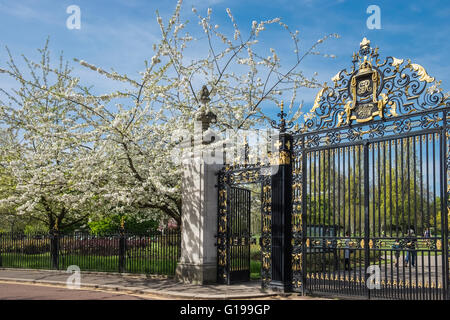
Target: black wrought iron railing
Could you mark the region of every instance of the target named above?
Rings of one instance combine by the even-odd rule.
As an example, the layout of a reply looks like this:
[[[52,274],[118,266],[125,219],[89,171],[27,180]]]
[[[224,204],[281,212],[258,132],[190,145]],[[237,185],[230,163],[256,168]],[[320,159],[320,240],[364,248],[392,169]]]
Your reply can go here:
[[[55,233],[0,233],[0,267],[11,268],[42,269],[55,269],[64,270],[73,265],[78,266],[81,271],[93,271],[149,274],[166,275],[170,276],[175,274],[176,265],[180,255],[180,248],[181,238],[179,230],[169,230],[162,232],[154,232],[143,234],[121,233],[102,235],[96,235],[88,233],[75,233],[69,234]]]

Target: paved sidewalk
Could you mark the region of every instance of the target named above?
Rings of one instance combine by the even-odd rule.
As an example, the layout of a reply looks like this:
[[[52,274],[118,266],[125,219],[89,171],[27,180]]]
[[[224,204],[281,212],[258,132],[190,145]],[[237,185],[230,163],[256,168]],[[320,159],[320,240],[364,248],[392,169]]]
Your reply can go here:
[[[142,275],[85,272],[81,272],[81,288],[94,288],[127,292],[131,292],[137,294],[147,294],[156,295],[171,299],[231,299],[272,298],[277,299],[278,293],[271,291],[262,291],[259,281],[253,281],[229,286],[225,285],[198,285],[182,284],[170,278],[154,277]],[[69,274],[64,271],[41,270],[19,269],[0,268],[0,281],[13,282],[43,284],[65,286],[68,278]],[[312,299],[305,297],[298,297],[296,294],[296,298]]]

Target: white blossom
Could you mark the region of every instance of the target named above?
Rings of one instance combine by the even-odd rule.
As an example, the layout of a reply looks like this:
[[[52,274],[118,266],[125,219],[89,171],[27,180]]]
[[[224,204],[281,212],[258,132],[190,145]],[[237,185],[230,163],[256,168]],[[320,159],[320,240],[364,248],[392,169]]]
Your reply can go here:
[[[47,209],[57,215],[65,208],[69,220],[80,219],[86,212],[90,215],[105,215],[117,212],[145,212],[152,215],[165,214],[180,220],[182,166],[173,160],[174,151],[184,148],[187,154],[197,156],[199,151],[190,145],[196,124],[194,120],[198,107],[200,86],[206,84],[211,93],[211,100],[206,107],[217,115],[218,123],[212,127],[218,131],[246,129],[261,126],[268,118],[264,113],[266,107],[276,104],[284,97],[290,96],[289,115],[297,118],[302,114],[296,102],[297,90],[302,87],[319,87],[314,78],[308,80],[299,69],[300,60],[295,60],[293,66],[285,65],[274,49],[266,47],[267,42],[257,40],[271,24],[296,45],[298,40],[280,18],[252,22],[251,33],[240,31],[230,9],[226,11],[233,25],[233,31],[221,33],[218,25],[211,22],[212,10],[208,9],[208,17],[202,17],[192,8],[201,28],[207,35],[196,39],[190,34],[189,26],[181,21],[180,0],[173,15],[167,20],[156,16],[161,32],[160,40],[152,46],[154,52],[149,65],[138,74],[138,79],[109,69],[98,67],[83,60],[75,60],[82,66],[118,83],[120,90],[97,95],[79,88],[89,88],[90,84],[71,76],[67,70],[59,70],[37,63],[36,68],[44,68],[66,80],[48,84],[36,83],[11,69],[3,72],[15,79],[21,88],[18,92],[23,104],[12,103],[14,107],[0,107],[1,118],[6,127],[19,128],[23,140],[6,144],[1,148],[3,153],[21,155],[8,161],[7,167],[11,175],[18,181],[16,191],[5,199],[0,200],[0,205],[15,207],[18,213],[42,217]],[[55,109],[42,111],[47,98],[55,105]],[[207,48],[194,57],[184,52],[199,48]],[[183,138],[181,142],[171,140],[171,136]],[[222,140],[210,146],[223,145]],[[38,97],[28,94],[35,91]],[[46,202],[52,205],[45,209]]]

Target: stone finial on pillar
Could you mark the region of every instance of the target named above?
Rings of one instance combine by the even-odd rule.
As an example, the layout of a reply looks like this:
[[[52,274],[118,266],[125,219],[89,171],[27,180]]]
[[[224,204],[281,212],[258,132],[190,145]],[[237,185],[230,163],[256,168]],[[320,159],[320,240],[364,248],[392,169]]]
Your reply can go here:
[[[216,123],[217,119],[217,116],[210,110],[209,109],[207,104],[209,103],[210,99],[209,97],[210,93],[208,90],[206,85],[205,84],[202,88],[200,95],[200,100],[201,106],[199,110],[197,112],[195,116],[195,120],[201,122],[202,126],[202,131],[204,132],[208,130],[211,124],[212,123]]]

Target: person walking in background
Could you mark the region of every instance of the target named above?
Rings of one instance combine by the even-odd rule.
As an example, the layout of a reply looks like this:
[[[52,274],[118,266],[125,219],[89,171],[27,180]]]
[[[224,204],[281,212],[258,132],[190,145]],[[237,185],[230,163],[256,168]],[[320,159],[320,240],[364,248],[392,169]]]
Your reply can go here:
[[[399,238],[398,240],[397,238],[392,246],[393,251],[394,249],[395,262],[394,266],[397,267],[398,267],[398,264],[400,257],[401,246]]]
[[[411,266],[415,268],[416,254],[416,245],[417,239],[416,237],[413,229],[408,230],[408,236],[406,240],[407,255],[406,256],[405,263],[407,266],[409,262],[411,262]]]
[[[429,228],[426,228],[424,232],[424,234],[425,242],[428,247],[430,247],[431,243],[430,239],[431,237],[431,233]]]

